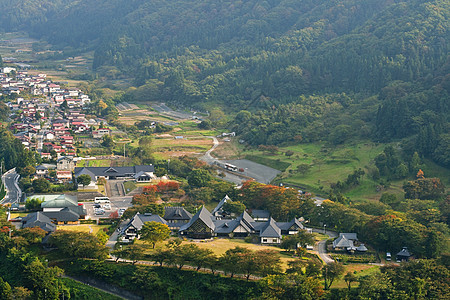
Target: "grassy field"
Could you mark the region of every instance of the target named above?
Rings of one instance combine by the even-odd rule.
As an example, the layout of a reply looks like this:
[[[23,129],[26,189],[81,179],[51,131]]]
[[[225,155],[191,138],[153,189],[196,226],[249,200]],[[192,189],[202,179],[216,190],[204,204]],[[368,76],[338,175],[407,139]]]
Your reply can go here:
[[[10,218],[13,219],[14,219],[18,217],[24,217],[28,215],[30,213],[26,212],[11,212]]]
[[[57,229],[60,230],[70,231],[85,232],[96,234],[99,230],[103,230],[104,228],[108,228],[108,225],[104,225],[86,224],[81,224],[79,225],[63,225],[57,226]]]
[[[252,155],[246,155],[245,158],[254,162],[265,165],[272,168],[284,172],[289,166],[290,168],[291,164],[287,162],[276,160],[262,156]]]
[[[298,187],[323,196],[327,196],[331,183],[345,180],[354,170],[361,168],[366,172],[360,185],[344,193],[353,200],[378,200],[384,192],[394,193],[399,195],[403,194],[403,182],[414,178],[392,181],[387,189],[377,192],[378,183],[369,177],[369,167],[373,165],[373,160],[388,144],[377,144],[370,142],[361,142],[356,144],[341,145],[337,147],[329,147],[322,143],[301,144],[292,146],[283,147],[273,156],[256,149],[246,150],[240,145],[236,145],[238,155],[264,165],[283,171],[272,183],[276,184],[281,183]],[[450,170],[437,165],[429,160],[425,159],[423,168],[426,177],[439,177],[448,188],[450,185]],[[303,173],[297,169],[299,165],[309,165],[310,169]],[[287,151],[291,152],[292,156],[286,156]]]
[[[77,300],[95,300],[99,299],[106,300],[119,300],[123,299],[123,298],[107,293],[91,286],[89,286],[69,278],[61,278],[64,285],[70,289],[70,299]]]
[[[133,181],[126,181],[122,184],[124,184],[124,187],[127,192],[128,193],[132,191],[137,188],[137,186],[135,182]]]
[[[111,166],[111,160],[82,160],[77,163],[77,167],[107,167]]]
[[[349,265],[345,265],[345,271],[343,276],[339,279],[333,282],[331,288],[347,288],[347,285],[343,278],[345,274],[349,272],[354,273],[356,277],[358,277],[370,275],[380,271],[380,267],[375,265],[363,264],[347,264]],[[356,283],[352,283],[352,287],[356,287],[360,284],[355,282]]]
[[[356,169],[360,168],[365,169],[367,174],[367,168],[376,155],[383,150],[384,145],[376,145],[372,143],[361,143],[353,145],[349,145],[332,148],[320,143],[314,143],[310,144],[302,144],[280,148],[280,151],[275,155],[268,155],[258,150],[245,151],[243,155],[258,162],[272,167],[277,166],[277,169],[282,169],[289,164],[289,165],[276,181],[301,187],[313,192],[320,194],[324,194],[328,190],[331,183],[335,183],[339,180],[345,180],[347,176]],[[354,196],[366,195],[375,193],[375,182],[373,182],[365,175],[363,184],[360,191],[355,192]],[[304,164],[309,165],[310,169],[304,173],[298,171],[298,166]],[[293,153],[290,157],[284,154],[289,150]]]

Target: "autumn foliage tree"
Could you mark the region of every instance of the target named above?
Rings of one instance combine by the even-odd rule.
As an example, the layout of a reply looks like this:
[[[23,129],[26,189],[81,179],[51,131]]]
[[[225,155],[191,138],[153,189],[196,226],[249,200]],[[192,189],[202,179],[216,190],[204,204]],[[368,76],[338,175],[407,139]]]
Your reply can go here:
[[[252,181],[248,181],[243,184],[239,198],[248,208],[261,209],[265,209],[269,210],[275,219],[290,219],[297,216],[299,211],[304,211],[309,209],[313,206],[312,199],[301,197],[295,189],[280,187],[272,185],[266,185]]]
[[[410,199],[435,200],[439,199],[444,195],[445,191],[445,187],[439,178],[420,178],[413,181],[409,181],[405,184],[404,184],[403,188],[405,192],[405,198]]]
[[[158,193],[164,193],[172,191],[175,191],[179,189],[180,185],[178,182],[174,181],[169,181],[165,182],[161,181],[156,185]]]

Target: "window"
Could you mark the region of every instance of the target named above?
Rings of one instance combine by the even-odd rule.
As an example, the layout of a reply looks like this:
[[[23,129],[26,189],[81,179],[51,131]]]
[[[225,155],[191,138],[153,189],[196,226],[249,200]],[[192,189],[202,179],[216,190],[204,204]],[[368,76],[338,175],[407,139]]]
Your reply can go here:
[[[273,243],[277,243],[277,239],[273,239],[272,241]]]
[[[267,242],[267,239],[263,239],[263,242]]]

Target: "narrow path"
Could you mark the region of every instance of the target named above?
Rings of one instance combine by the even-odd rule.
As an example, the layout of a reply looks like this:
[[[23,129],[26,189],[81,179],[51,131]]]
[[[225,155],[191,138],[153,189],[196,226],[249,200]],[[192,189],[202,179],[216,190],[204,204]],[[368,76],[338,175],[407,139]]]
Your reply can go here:
[[[124,296],[116,292],[111,289],[106,288],[106,283],[104,287],[102,287],[98,284],[94,282],[91,280],[80,280],[82,279],[72,277],[67,275],[64,275],[62,276],[78,282],[92,287],[102,291],[109,294],[126,300],[131,298],[124,297]],[[141,297],[136,296],[136,299],[141,299]]]

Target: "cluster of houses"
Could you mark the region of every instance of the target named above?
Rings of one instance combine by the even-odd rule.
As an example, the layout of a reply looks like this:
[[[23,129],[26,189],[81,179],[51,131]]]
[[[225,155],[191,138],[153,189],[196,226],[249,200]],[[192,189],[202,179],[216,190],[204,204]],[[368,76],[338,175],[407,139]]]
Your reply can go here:
[[[37,150],[43,158],[52,159],[50,152],[55,151],[57,157],[64,155],[75,155],[76,151],[74,144],[74,134],[82,134],[88,131],[96,140],[112,132],[107,128],[101,128],[91,132],[91,128],[106,124],[105,120],[97,118],[87,119],[82,110],[91,102],[89,96],[74,88],[66,89],[48,79],[46,74],[29,75],[27,71],[18,71],[14,68],[4,67],[0,73],[1,95],[21,94],[26,91],[31,97],[19,97],[15,100],[8,103],[9,108],[16,117],[10,129],[26,148],[32,150]],[[58,111],[57,108],[65,108]]]
[[[36,167],[36,171],[35,178],[45,178],[60,183],[64,183],[73,180],[73,175],[72,173],[75,166],[75,161],[73,156],[63,156],[57,159],[56,164],[44,163]],[[54,174],[51,173],[54,172]]]
[[[238,237],[257,236],[261,244],[280,244],[283,235],[293,235],[304,229],[302,224],[299,219],[294,218],[288,222],[277,222],[271,217],[269,212],[259,210],[245,211],[236,218],[228,218],[229,216],[224,217],[223,204],[230,199],[226,196],[211,213],[203,206],[194,216],[181,207],[166,207],[164,216],[152,214],[143,214],[137,213],[121,231],[120,234],[122,242],[129,242],[139,237],[139,231],[145,222],[155,221],[167,225],[173,232],[185,237],[197,239],[208,239],[214,237]]]
[[[55,231],[57,225],[72,224],[79,224],[79,219],[85,219],[86,215],[86,211],[83,204],[78,202],[77,198],[62,194],[60,195],[47,195],[35,196],[32,198],[37,198],[43,201],[41,204],[41,210],[29,214],[20,220],[22,228],[34,227],[38,227],[49,233]]]

